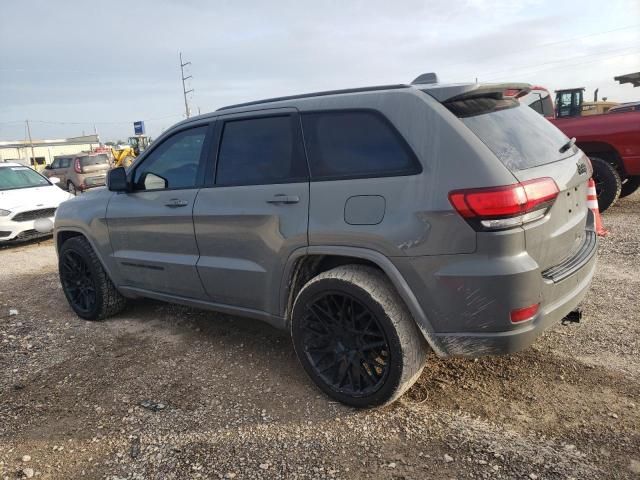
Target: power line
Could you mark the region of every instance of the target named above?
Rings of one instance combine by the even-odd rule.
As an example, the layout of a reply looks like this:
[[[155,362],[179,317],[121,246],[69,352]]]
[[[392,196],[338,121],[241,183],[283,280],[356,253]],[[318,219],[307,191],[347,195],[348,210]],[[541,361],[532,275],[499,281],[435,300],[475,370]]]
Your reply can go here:
[[[134,122],[134,120],[118,121],[96,121],[74,122],[59,121],[39,120],[30,120],[31,123],[38,123],[56,125],[112,125],[129,124]],[[179,114],[172,114],[163,116],[149,118],[144,120],[149,122],[159,120],[170,118],[180,118],[183,116]],[[25,121],[22,120],[18,121],[0,121],[0,124],[15,124],[22,123]]]
[[[562,67],[572,67],[590,64],[609,59],[614,58],[631,55],[636,55],[636,52],[631,52],[608,56],[601,59],[590,60],[585,62],[579,62],[570,64],[562,65]],[[530,71],[525,73],[524,75],[529,75],[543,71],[551,70],[561,67],[559,66],[551,66],[544,68]],[[489,77],[488,80],[497,80],[503,78],[507,78],[503,75],[499,76]],[[523,75],[522,73],[518,75]]]
[[[489,79],[490,79],[496,76],[496,74],[524,71],[528,73],[535,72],[540,70],[538,67],[546,65],[553,65],[559,62],[564,68],[566,62],[573,60],[597,57],[604,55],[608,55],[613,53],[617,53],[631,49],[632,51],[622,55],[633,55],[638,53],[637,48],[640,44],[636,45],[633,45],[604,52],[593,53],[588,55],[581,55],[563,58],[558,60],[553,60],[549,62],[539,63],[532,66],[511,68],[482,73],[481,71],[479,75],[485,79],[487,74]],[[622,56],[620,55],[613,55],[613,57]],[[548,70],[546,68],[541,70]],[[579,65],[582,62],[578,62]]]
[[[632,29],[640,27],[640,24],[636,24],[618,28],[579,36],[558,41],[528,46],[527,47],[527,51],[531,51],[535,49],[541,49],[546,47],[574,41],[582,39],[606,34],[624,30]],[[508,52],[502,52],[492,55],[483,55],[483,60],[488,59],[499,58],[516,54],[522,54],[523,52],[522,45],[517,48],[519,49]],[[467,65],[469,61],[463,61],[461,62],[457,62],[441,65],[438,68],[447,68],[462,65]]]

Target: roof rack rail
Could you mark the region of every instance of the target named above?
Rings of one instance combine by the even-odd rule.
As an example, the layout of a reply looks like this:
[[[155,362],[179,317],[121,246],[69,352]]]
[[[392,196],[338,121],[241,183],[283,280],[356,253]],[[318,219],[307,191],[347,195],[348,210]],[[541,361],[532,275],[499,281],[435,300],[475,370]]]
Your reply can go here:
[[[219,108],[218,111],[250,106],[281,101],[300,99],[324,96],[336,95],[354,93],[360,93],[384,90],[389,90],[409,88],[411,86],[404,84],[393,84],[391,85],[374,86],[337,90],[325,91],[303,94],[289,96],[277,97],[255,101],[231,105]]]

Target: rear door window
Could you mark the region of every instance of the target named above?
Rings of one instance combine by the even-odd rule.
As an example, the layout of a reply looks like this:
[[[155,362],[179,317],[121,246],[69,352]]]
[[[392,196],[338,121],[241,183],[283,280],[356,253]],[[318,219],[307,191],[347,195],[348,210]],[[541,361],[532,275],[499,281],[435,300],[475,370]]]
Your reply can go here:
[[[281,115],[228,121],[224,123],[217,162],[216,184],[224,186],[270,184],[308,181],[308,174],[299,134],[299,124],[293,115]]]
[[[407,175],[419,173],[421,169],[420,165],[409,146],[387,119],[378,112],[372,111],[327,111],[302,114],[303,131],[313,180],[320,180]]]
[[[560,150],[569,140],[564,134],[546,119],[527,106],[520,104],[516,99],[481,97],[444,103],[446,107],[460,118],[463,123],[484,142],[509,170],[521,170],[554,162],[569,157],[575,153],[575,149],[570,149],[561,154]]]

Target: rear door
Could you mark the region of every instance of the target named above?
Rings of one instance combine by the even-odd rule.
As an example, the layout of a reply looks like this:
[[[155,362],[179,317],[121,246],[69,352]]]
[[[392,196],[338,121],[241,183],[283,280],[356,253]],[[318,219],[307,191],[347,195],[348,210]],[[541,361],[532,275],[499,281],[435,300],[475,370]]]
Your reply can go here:
[[[180,130],[156,144],[135,167],[131,174],[133,192],[114,194],[108,205],[107,218],[113,253],[125,286],[137,287],[142,289],[200,299],[205,295],[196,267],[199,253],[194,233],[192,211],[198,191],[204,180],[204,166],[208,151],[209,125],[202,125]]]
[[[309,199],[308,169],[302,143],[298,114],[289,108],[227,116],[217,121],[216,136],[219,140],[215,165],[209,173],[209,186],[200,190],[194,206],[194,224],[200,255],[197,267],[205,289],[210,299],[215,302],[275,314],[279,314],[279,292],[284,267],[291,253],[296,249],[307,246],[307,234]]]
[[[453,112],[458,114],[464,124],[474,132],[493,152],[520,182],[546,177],[553,178],[560,192],[549,212],[543,219],[524,225],[526,250],[543,270],[559,263],[579,249],[584,241],[588,212],[586,204],[588,178],[591,174],[590,165],[585,155],[578,149],[568,144],[569,140],[563,133],[532,109],[513,100],[501,99],[475,99],[469,100],[460,100],[448,105]]]

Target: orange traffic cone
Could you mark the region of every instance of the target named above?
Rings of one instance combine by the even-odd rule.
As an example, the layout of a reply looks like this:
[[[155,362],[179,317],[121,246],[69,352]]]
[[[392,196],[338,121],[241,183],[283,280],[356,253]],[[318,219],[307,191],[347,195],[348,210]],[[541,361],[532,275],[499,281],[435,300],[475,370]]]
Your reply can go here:
[[[588,183],[587,198],[587,204],[588,208],[592,211],[595,217],[595,226],[596,232],[598,236],[605,236],[609,233],[603,226],[599,210],[595,185],[593,178],[590,178]]]

